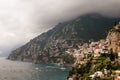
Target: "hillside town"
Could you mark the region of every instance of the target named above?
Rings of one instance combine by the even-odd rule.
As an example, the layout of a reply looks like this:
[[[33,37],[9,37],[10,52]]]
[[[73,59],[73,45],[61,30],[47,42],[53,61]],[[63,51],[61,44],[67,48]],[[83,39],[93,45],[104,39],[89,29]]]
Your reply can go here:
[[[120,80],[120,22],[119,24],[114,27],[114,28],[110,30],[106,39],[102,39],[96,42],[92,41],[88,42],[90,43],[85,43],[81,46],[77,46],[80,48],[76,49],[69,49],[65,52],[68,54],[72,55],[76,58],[75,62],[73,66],[73,68],[68,77],[68,80]]]

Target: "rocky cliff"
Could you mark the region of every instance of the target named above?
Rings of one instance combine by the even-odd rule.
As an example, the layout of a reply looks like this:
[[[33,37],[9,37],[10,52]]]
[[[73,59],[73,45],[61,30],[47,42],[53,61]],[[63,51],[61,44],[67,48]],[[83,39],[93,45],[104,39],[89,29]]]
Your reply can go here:
[[[11,53],[8,57],[8,59],[16,60],[29,61],[33,61],[35,63],[42,63],[40,62],[48,63],[46,62],[53,63],[62,63],[60,64],[66,63],[63,58],[64,58],[65,51],[69,49],[72,49],[73,47],[77,49],[78,48],[77,45],[81,45],[82,43],[87,42],[91,40],[98,40],[106,37],[107,33],[108,30],[114,25],[113,23],[120,20],[119,18],[110,18],[104,17],[100,15],[96,14],[87,14],[89,15],[84,15],[76,19],[62,23],[60,23],[57,25],[52,29],[47,32],[44,33],[33,39],[29,42],[23,46],[11,52]]]
[[[108,46],[109,44],[109,49],[112,49],[114,53],[116,53],[120,52],[120,23],[114,27],[110,30],[108,34],[107,39],[109,43]]]

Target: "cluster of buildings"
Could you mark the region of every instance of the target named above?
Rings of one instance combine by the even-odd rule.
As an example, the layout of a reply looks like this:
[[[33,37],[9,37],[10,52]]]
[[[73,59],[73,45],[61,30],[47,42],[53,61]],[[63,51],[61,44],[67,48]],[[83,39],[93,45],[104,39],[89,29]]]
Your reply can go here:
[[[66,52],[66,54],[68,54],[72,55],[76,58],[75,63],[76,64],[85,64],[83,63],[87,62],[87,59],[88,61],[91,56],[95,58],[95,57],[99,57],[100,55],[105,53],[108,54],[110,53],[109,45],[107,44],[110,43],[106,40],[103,39],[97,42],[84,43],[84,44],[80,46],[78,45],[79,48],[77,49],[73,48],[69,48]]]

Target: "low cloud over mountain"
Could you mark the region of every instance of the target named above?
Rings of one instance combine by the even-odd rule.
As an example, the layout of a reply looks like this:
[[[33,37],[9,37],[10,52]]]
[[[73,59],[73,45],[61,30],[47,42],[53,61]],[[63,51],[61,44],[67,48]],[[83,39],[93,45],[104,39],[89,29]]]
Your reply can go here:
[[[17,47],[22,45],[28,41],[32,38],[41,33],[55,26],[57,23],[66,21],[72,19],[76,18],[81,15],[89,13],[98,13],[105,16],[110,17],[119,17],[120,15],[120,1],[118,0],[107,0],[103,1],[99,0],[91,0],[93,1],[87,0],[0,0],[0,35],[1,33],[0,42],[0,54],[7,53],[8,53],[13,49]]]

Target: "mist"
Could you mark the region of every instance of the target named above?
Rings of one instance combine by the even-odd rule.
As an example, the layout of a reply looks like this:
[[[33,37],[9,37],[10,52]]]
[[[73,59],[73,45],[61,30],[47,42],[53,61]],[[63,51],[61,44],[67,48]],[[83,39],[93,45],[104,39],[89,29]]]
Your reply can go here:
[[[16,48],[21,46],[27,42],[31,39],[52,28],[57,24],[60,22],[63,22],[72,19],[76,18],[81,15],[89,13],[98,13],[104,16],[111,17],[120,17],[120,0],[103,0],[105,1],[97,0],[57,0],[0,0],[0,54],[1,56],[6,55],[7,55],[13,50]]]

